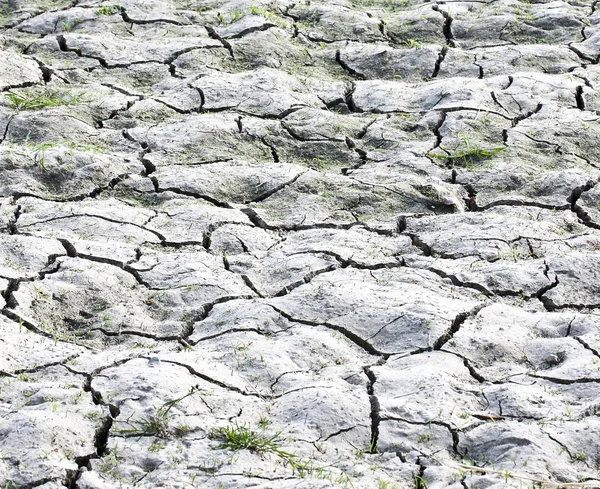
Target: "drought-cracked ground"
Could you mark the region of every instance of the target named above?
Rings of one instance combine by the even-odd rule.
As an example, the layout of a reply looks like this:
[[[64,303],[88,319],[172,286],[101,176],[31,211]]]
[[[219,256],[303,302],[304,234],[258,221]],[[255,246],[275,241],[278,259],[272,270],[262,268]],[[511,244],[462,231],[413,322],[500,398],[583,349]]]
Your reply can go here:
[[[600,487],[600,1],[493,0],[461,1],[393,0],[120,0],[0,0],[0,487],[57,489],[152,488],[470,488],[539,487],[543,480]]]

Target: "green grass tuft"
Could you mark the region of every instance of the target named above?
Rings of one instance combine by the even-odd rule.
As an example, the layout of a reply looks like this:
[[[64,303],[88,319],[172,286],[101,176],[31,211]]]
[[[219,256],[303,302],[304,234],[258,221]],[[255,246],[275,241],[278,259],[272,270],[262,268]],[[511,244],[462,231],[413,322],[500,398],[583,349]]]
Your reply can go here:
[[[159,438],[167,439],[174,435],[178,436],[187,430],[183,427],[179,426],[175,428],[171,428],[170,424],[171,420],[170,412],[172,408],[184,399],[194,394],[196,392],[193,388],[190,392],[179,398],[167,402],[157,409],[156,413],[145,420],[137,420],[127,423],[133,427],[131,429],[118,430],[119,433],[126,435],[153,435]]]
[[[234,450],[240,450],[244,449],[261,454],[270,453],[280,457],[290,463],[294,467],[295,465],[294,460],[296,456],[280,448],[284,441],[279,430],[274,434],[269,436],[249,428],[245,423],[241,425],[235,422],[235,424],[212,430],[210,434],[211,438],[220,441],[219,448]]]
[[[121,11],[121,6],[120,4],[118,5],[114,5],[102,6],[95,9],[95,13],[98,15],[103,15],[107,16],[115,14]]]
[[[35,110],[47,107],[52,107],[76,104],[81,101],[82,96],[45,88],[42,90],[32,89],[20,91],[19,93],[10,91],[5,93],[4,96],[17,111],[26,110]]]

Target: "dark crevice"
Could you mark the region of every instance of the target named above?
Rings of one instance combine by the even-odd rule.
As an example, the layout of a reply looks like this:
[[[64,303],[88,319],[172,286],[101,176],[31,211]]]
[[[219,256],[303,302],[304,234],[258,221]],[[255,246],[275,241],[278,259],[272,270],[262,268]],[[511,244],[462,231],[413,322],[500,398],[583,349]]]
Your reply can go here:
[[[585,109],[585,101],[583,95],[583,86],[577,86],[576,89],[575,97],[576,101],[576,105],[578,109],[584,111]]]
[[[104,369],[118,366],[132,359],[128,358],[116,362],[103,368],[97,368],[90,374],[77,371],[67,365],[63,365],[68,371],[77,375],[83,375],[85,379],[83,386],[83,391],[90,393],[93,403],[108,408],[108,414],[96,429],[94,437],[94,445],[97,453],[81,457],[75,460],[81,470],[82,466],[90,469],[90,460],[102,458],[109,453],[108,446],[109,435],[115,419],[120,415],[120,409],[115,405],[104,400],[102,394],[93,388],[91,384],[94,376]]]
[[[448,341],[452,339],[455,333],[459,331],[459,330],[462,325],[468,318],[476,316],[483,307],[485,307],[485,304],[480,304],[471,310],[459,313],[452,322],[450,328],[441,336],[436,340],[432,346],[433,350],[440,350]]]
[[[448,11],[443,10],[437,5],[433,5],[432,9],[437,12],[441,14],[444,18],[443,30],[443,34],[446,40],[446,44],[451,47],[455,47],[456,45],[454,36],[452,30],[452,26],[453,18]]]
[[[233,386],[212,378],[198,371],[191,366],[184,363],[178,362],[173,360],[163,359],[162,358],[162,362],[171,364],[179,366],[187,370],[191,374],[209,383],[230,391],[235,392],[244,396],[257,397],[262,398],[266,397],[266,396],[253,392],[248,392]],[[143,358],[150,360],[150,357],[140,357]]]
[[[182,26],[182,23],[171,19],[160,18],[144,20],[134,19],[129,16],[125,8],[121,6],[121,16],[124,22],[131,24],[143,25],[161,23],[166,24],[170,24],[178,26]]]
[[[12,309],[18,307],[18,303],[14,297],[13,293],[17,291],[20,285],[23,280],[21,279],[8,279],[8,284],[5,289],[1,295],[3,299],[4,299],[6,303],[6,307]]]
[[[229,204],[225,202],[222,202],[208,195],[202,194],[192,191],[185,190],[175,187],[160,188],[159,182],[155,177],[151,177],[153,182],[155,186],[155,191],[159,193],[170,192],[180,195],[188,196],[197,199],[203,200],[221,208],[232,209],[233,207]]]
[[[330,434],[323,438],[322,436],[320,437],[318,441],[327,441],[331,439],[344,433],[350,432],[351,431],[357,428],[357,426],[351,426],[349,427],[340,429],[335,432]]]
[[[8,119],[5,126],[4,131],[1,138],[0,139],[0,144],[4,142],[6,139],[7,138],[10,126],[11,123],[15,116],[13,113]]]
[[[552,300],[551,300],[543,295],[545,294],[559,285],[558,275],[555,274],[554,280],[549,284],[544,286],[538,291],[533,295],[542,302],[542,304],[546,310],[551,311],[557,309]],[[550,282],[550,278],[548,274],[550,270],[548,265],[544,262],[545,266],[544,274]]]
[[[458,287],[464,287],[475,290],[478,292],[480,292],[487,297],[490,297],[496,294],[500,296],[507,295],[522,295],[516,291],[514,294],[498,292],[498,291],[495,292],[488,289],[482,285],[476,282],[464,282],[455,275],[450,274],[438,269],[431,266],[426,266],[424,269],[435,274],[443,278],[450,280],[452,284]],[[439,350],[439,348],[434,348],[435,350]]]
[[[598,63],[600,59],[600,55],[599,55],[594,58],[588,56],[575,47],[571,44],[568,44],[567,47],[573,52],[581,59],[592,64],[598,64]]]
[[[256,287],[251,280],[246,274],[241,274],[241,278],[247,287],[251,289],[258,297],[263,298],[264,296]]]
[[[41,61],[35,58],[33,58],[38,64],[39,67],[42,74],[42,78],[45,85],[51,82],[52,74],[52,70]]]
[[[591,383],[600,383],[600,378],[589,378],[591,377],[583,378],[569,379],[546,376],[535,373],[530,373],[529,376],[535,378],[546,380],[553,383],[564,385],[582,384]]]
[[[203,233],[202,246],[208,251],[210,251],[212,236],[212,230],[208,230]],[[226,255],[224,255],[224,266],[226,263]]]
[[[363,111],[358,110],[354,102],[353,97],[354,91],[355,93],[356,86],[353,82],[349,89],[344,93],[345,104],[350,112],[361,112]]]
[[[96,431],[94,441],[96,447],[98,459],[106,455],[108,451],[107,447],[110,430],[113,424],[113,418],[118,416],[118,407],[110,405],[109,409],[111,416],[106,417],[103,422],[100,426]]]
[[[60,238],[59,240],[65,249],[67,256],[71,257],[114,266],[132,275],[139,284],[147,288],[151,288],[149,284],[142,279],[140,274],[137,270],[133,268],[127,263],[106,257],[100,257],[92,255],[89,255],[77,252],[75,246],[66,239]]]
[[[345,139],[346,146],[353,151],[358,155],[360,162],[352,167],[352,169],[357,169],[363,166],[367,163],[367,152],[357,146],[355,142],[351,138],[347,137]],[[350,169],[346,168],[346,172]]]
[[[150,180],[153,185],[155,193],[159,193],[159,183],[157,178],[155,177],[150,177]]]
[[[467,358],[459,353],[453,351],[445,350],[439,350],[445,353],[451,354],[456,356],[462,360],[465,367],[468,371],[472,378],[474,378],[478,383],[482,383],[489,382],[493,384],[501,384],[503,381],[490,381],[478,373]]]
[[[538,104],[534,110],[518,116],[512,119],[512,126],[514,127],[520,122],[528,118],[537,113],[542,109],[543,105],[542,103],[538,103]]]
[[[368,379],[367,388],[367,393],[369,397],[370,405],[371,435],[369,447],[369,453],[373,454],[377,453],[377,446],[379,435],[379,425],[381,420],[380,413],[380,404],[378,399],[374,392],[374,385],[377,380],[375,375],[369,366],[365,366],[363,370]]]
[[[256,227],[267,230],[282,231],[294,231],[318,229],[341,229],[345,230],[356,227],[359,227],[373,233],[384,236],[392,236],[393,232],[389,230],[372,228],[364,223],[358,222],[354,222],[347,224],[321,223],[309,224],[302,224],[306,220],[304,219],[299,223],[296,224],[276,226],[267,224],[253,208],[248,207],[246,208],[240,209]]]
[[[301,142],[308,142],[329,141],[333,140],[323,137],[319,138],[306,138],[301,136],[291,127],[284,121],[281,122],[281,127],[294,139]],[[339,139],[337,140],[334,139],[333,141],[340,141]]]
[[[32,197],[41,200],[53,202],[77,202],[96,197],[105,191],[113,188],[123,181],[125,179],[129,177],[129,174],[122,174],[116,177],[115,177],[106,185],[97,187],[91,191],[89,193],[70,197],[61,198],[57,196],[53,198],[46,198],[42,196],[27,192],[13,192],[13,199],[18,199],[26,197]],[[91,217],[100,217],[98,216],[88,216]]]
[[[204,26],[207,31],[209,36],[213,39],[217,40],[228,50],[231,57],[231,58],[235,59],[235,57],[233,49],[230,43],[219,35],[213,27],[206,25]]]
[[[381,20],[378,25],[378,29],[381,34],[387,38],[388,36],[386,32],[385,27],[386,24],[384,20]]]
[[[39,82],[24,82],[22,83],[13,85],[5,86],[0,90],[0,94],[2,92],[10,92],[13,90],[18,89],[29,88],[37,86],[39,86]]]
[[[169,109],[179,114],[184,115],[196,114],[201,112],[202,98],[201,101],[201,105],[190,109],[183,109],[166,101],[162,99],[156,98],[152,98],[154,101],[163,105]]]
[[[336,264],[333,264],[320,270],[314,271],[306,275],[301,279],[285,286],[279,291],[272,296],[275,297],[280,297],[288,294],[295,289],[303,285],[308,284],[316,276],[326,273],[330,272],[338,268]]]
[[[100,215],[83,213],[80,214],[74,213],[66,215],[63,215],[29,224],[23,227],[33,226],[32,225],[58,221],[65,220],[78,217],[85,217],[89,218],[102,220],[104,221],[122,225],[129,225],[137,228],[152,234],[156,236],[160,241],[164,241],[165,237],[160,233],[151,229],[147,229],[141,225],[134,223],[122,221],[105,216]]]
[[[270,303],[266,304],[273,309],[286,319],[289,321],[312,326],[322,326],[337,331],[367,352],[373,355],[387,358],[391,355],[378,350],[365,340],[356,334],[343,327],[326,322],[313,321],[296,318]]]
[[[490,94],[493,101],[493,102],[497,105],[503,110],[507,112],[508,112],[506,108],[500,103],[495,92],[491,90]]]
[[[195,88],[200,98],[200,107],[196,110],[200,111],[202,110],[204,106],[206,101],[204,92],[201,88],[197,87],[192,87],[190,88]],[[241,117],[240,115],[240,119],[241,121]]]
[[[571,462],[574,462],[575,460],[572,454],[567,445],[561,442],[547,432],[542,429],[541,431],[547,435],[549,439],[556,443],[557,444],[561,447],[561,451],[566,451],[566,452],[571,460]]]
[[[417,457],[416,463],[417,463],[419,468],[418,472],[414,474],[414,489],[427,489],[427,485],[425,481],[425,474],[426,466],[421,463],[421,457]]]
[[[575,316],[568,324],[567,327],[567,329],[564,336],[567,337],[569,337],[571,333],[572,325],[576,318]]]
[[[55,339],[54,335],[40,329],[35,325],[29,321],[21,317],[13,311],[9,309],[8,303],[6,308],[2,309],[1,313],[8,318],[17,323],[28,330],[46,338]]]
[[[29,483],[17,486],[15,485],[11,485],[11,481],[7,482],[6,489],[34,489],[38,487],[55,481],[53,478],[47,477],[45,478],[39,479]],[[67,482],[69,481],[64,481]]]
[[[143,176],[147,177],[156,171],[156,167],[151,161],[147,159],[142,156],[140,156],[140,161],[144,167],[145,171],[144,169]],[[155,191],[159,192],[158,191],[157,187],[155,185]]]
[[[252,296],[229,296],[216,299],[213,301],[202,305],[202,312],[198,314],[193,317],[193,323],[201,322],[205,320],[213,309],[215,305],[235,300],[252,299]],[[186,340],[193,334],[193,327],[188,330],[186,335],[182,335],[181,339]],[[194,345],[198,342],[191,344]]]
[[[428,257],[433,255],[432,251],[430,247],[416,235],[412,234],[410,234],[404,233],[411,239],[412,245],[421,250],[424,256]]]
[[[436,138],[436,142],[434,144],[433,149],[440,147],[443,137],[440,132],[441,128],[445,122],[447,117],[446,112],[442,111],[439,114],[438,120],[435,126],[433,127],[432,131]]]
[[[69,356],[58,361],[48,363],[31,368],[27,368],[14,370],[10,372],[4,372],[5,375],[12,376],[18,375],[24,373],[34,373],[39,372],[48,368],[56,366],[64,366],[63,364],[70,362],[74,360],[81,355],[80,353],[76,353]]]
[[[290,180],[274,187],[255,198],[244,202],[245,204],[261,202],[265,200],[271,196],[297,181],[304,173],[304,172],[297,175]]]
[[[240,32],[232,35],[227,36],[228,39],[240,39],[252,33],[265,31],[272,28],[277,26],[276,24],[265,21],[266,22],[258,26],[254,26],[244,29]]]
[[[341,55],[341,51],[338,49],[336,52],[335,60],[342,68],[354,77],[358,79],[363,80],[367,78],[362,74],[351,68],[347,63],[342,60]]]
[[[57,36],[56,37],[57,42],[61,51],[66,52],[74,52],[77,56],[91,59],[95,59],[103,67],[108,68],[108,64],[105,59],[97,56],[86,55],[84,56],[78,48],[69,48],[66,38],[62,34]]]
[[[570,209],[568,204],[563,205],[559,205],[547,204],[531,201],[518,200],[514,199],[503,199],[489,203],[484,206],[477,206],[476,211],[484,211],[490,209],[494,207],[503,206],[528,207],[534,207],[556,211],[565,210]]]
[[[448,47],[444,46],[441,50],[435,63],[434,69],[432,73],[431,78],[435,78],[438,76],[441,66],[442,62],[443,62],[448,51]]]
[[[381,418],[382,421],[397,421],[406,423],[411,425],[424,426],[428,426],[432,425],[440,426],[445,428],[449,431],[452,441],[453,446],[453,450],[455,454],[461,457],[464,455],[458,451],[459,441],[458,428],[454,428],[448,423],[441,421],[436,420],[424,421],[415,421],[409,420],[405,418],[397,416],[386,416]]]
[[[266,332],[258,328],[232,328],[220,332],[205,336],[194,342],[190,341],[188,344],[191,346],[195,346],[202,342],[211,340],[223,336],[227,336],[231,334],[238,333],[255,333],[263,336]]]
[[[13,214],[10,218],[9,220],[8,227],[9,234],[14,235],[14,234],[18,234],[17,222],[21,214],[21,206],[17,205]]]
[[[245,214],[252,223],[257,227],[268,230],[276,230],[277,228],[273,226],[268,225],[258,214],[254,209],[250,208],[245,208],[240,211]]]
[[[375,118],[370,121],[356,134],[356,138],[360,140],[364,138],[370,126],[377,122],[378,118]]]
[[[567,309],[574,309],[582,311],[593,310],[600,309],[600,303],[596,304],[580,304],[576,303],[556,304],[551,300],[544,296],[540,299],[547,311],[553,312],[562,310]]]
[[[563,154],[560,144],[554,143],[544,140],[536,138],[528,134],[524,133],[520,131],[514,131],[517,133],[525,137],[534,142],[547,145],[552,147],[553,152],[560,154]]]
[[[587,350],[597,357],[600,358],[600,352],[591,346],[579,336],[575,336],[574,339],[578,342]],[[570,329],[570,324],[569,327]]]
[[[267,141],[265,137],[261,138],[261,140],[264,145],[268,147],[271,153],[274,163],[279,163],[280,159],[275,146]]]
[[[590,179],[589,181],[585,183],[585,184],[575,188],[572,192],[570,196],[567,200],[570,204],[570,208],[572,212],[574,212],[581,221],[585,225],[593,228],[600,229],[600,223],[594,223],[592,219],[588,213],[583,207],[578,204],[578,202],[582,194],[594,188],[598,183]]]
[[[313,249],[312,250],[299,252],[290,254],[289,256],[300,254],[306,254],[306,253],[319,255],[320,254],[331,256],[337,260],[341,266],[341,268],[345,268],[349,267],[357,269],[368,270],[375,270],[397,268],[406,267],[405,260],[401,257],[395,257],[393,261],[384,262],[373,264],[366,264],[360,263],[350,258],[344,258],[338,253],[329,250]]]

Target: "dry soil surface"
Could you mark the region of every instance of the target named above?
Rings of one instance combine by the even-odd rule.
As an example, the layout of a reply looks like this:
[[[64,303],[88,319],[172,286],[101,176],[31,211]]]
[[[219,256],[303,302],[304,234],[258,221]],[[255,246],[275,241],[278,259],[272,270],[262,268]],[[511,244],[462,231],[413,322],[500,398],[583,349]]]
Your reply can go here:
[[[540,480],[600,487],[600,3],[596,0],[271,0],[0,0],[0,487],[8,489],[237,488],[454,489],[540,487]]]

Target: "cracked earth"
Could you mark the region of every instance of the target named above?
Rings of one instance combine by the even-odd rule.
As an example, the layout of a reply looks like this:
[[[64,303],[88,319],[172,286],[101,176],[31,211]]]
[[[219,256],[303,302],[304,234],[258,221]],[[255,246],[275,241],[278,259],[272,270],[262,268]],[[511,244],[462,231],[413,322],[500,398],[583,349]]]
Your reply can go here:
[[[411,488],[600,487],[600,2],[596,0],[444,0],[120,0],[0,0],[0,486],[8,489],[225,488]],[[224,434],[255,436],[263,445],[234,446]]]

